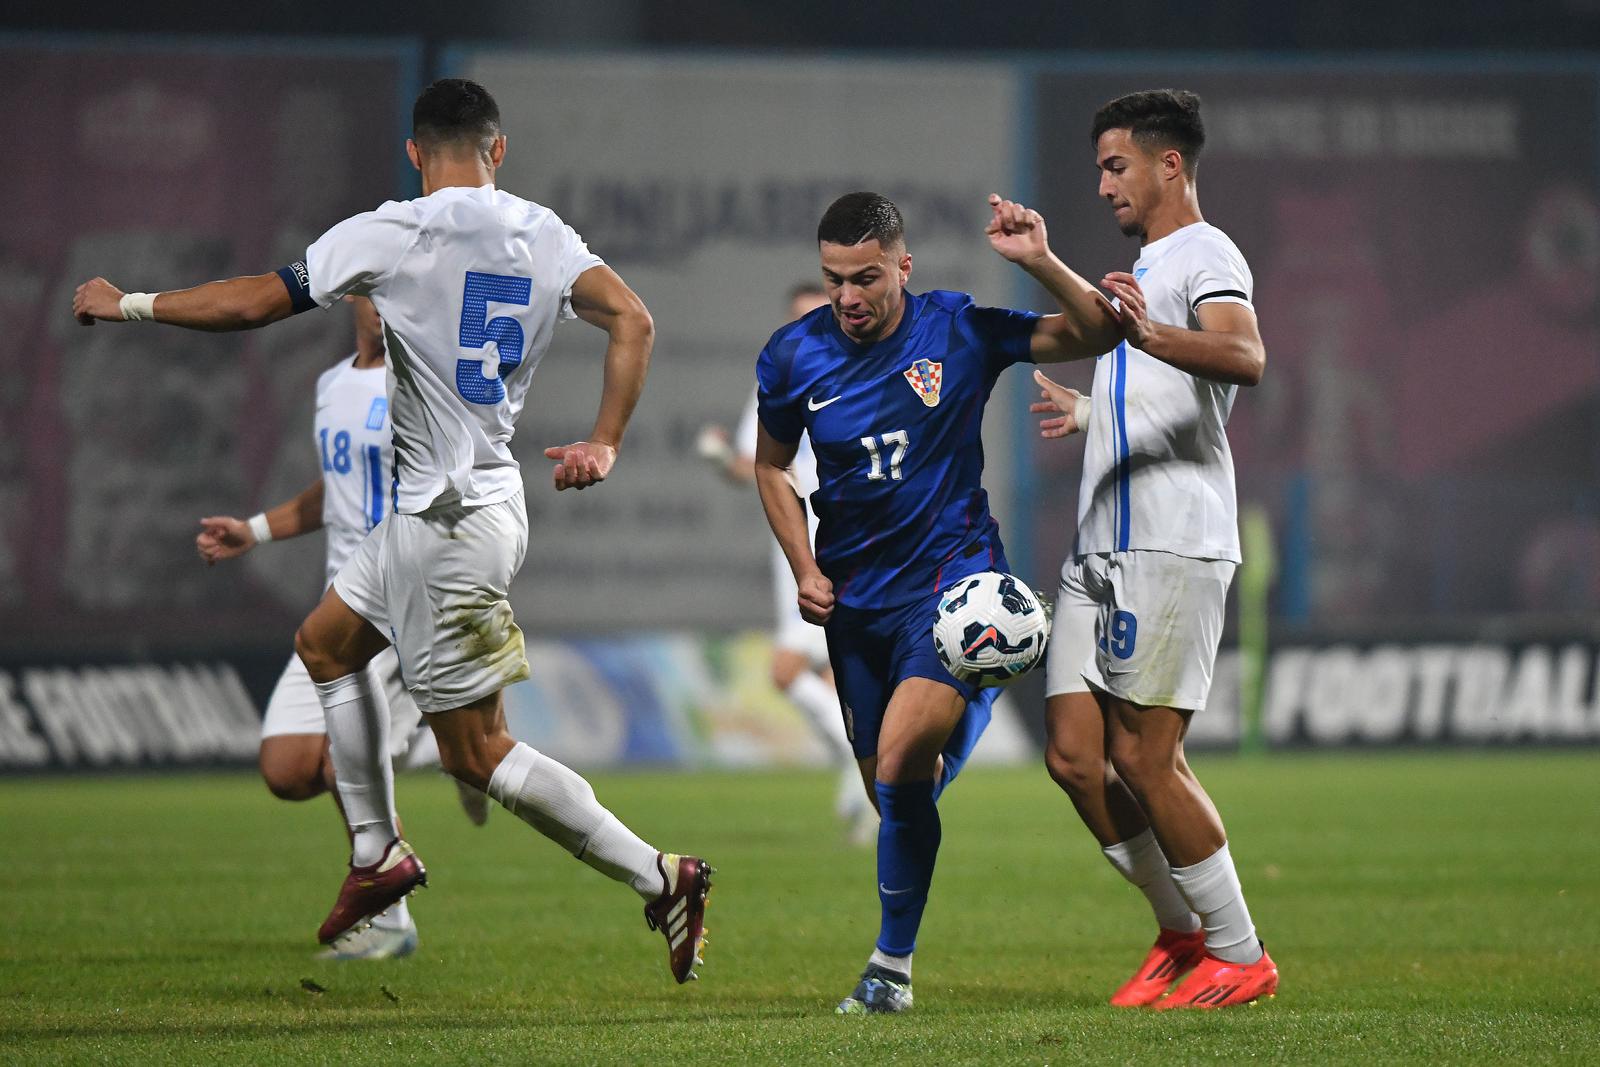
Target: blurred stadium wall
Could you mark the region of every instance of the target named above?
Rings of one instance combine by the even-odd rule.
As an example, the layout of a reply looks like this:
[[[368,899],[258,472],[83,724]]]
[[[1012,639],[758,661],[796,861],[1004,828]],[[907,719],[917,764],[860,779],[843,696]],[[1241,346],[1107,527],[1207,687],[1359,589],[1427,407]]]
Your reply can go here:
[[[229,567],[203,568],[191,549],[199,515],[255,513],[318,476],[310,429],[314,378],[351,346],[344,313],[311,314],[256,334],[211,336],[159,329],[78,329],[66,311],[73,285],[92,271],[151,292],[206,277],[271,270],[340,218],[416,190],[401,148],[415,89],[436,72],[479,77],[500,97],[512,145],[501,184],[554,207],[647,299],[659,325],[656,363],[617,475],[601,493],[557,496],[544,488],[543,446],[583,435],[599,389],[600,345],[581,327],[564,328],[540,369],[518,437],[534,537],[513,597],[536,672],[507,702],[517,732],[574,763],[755,763],[820,757],[803,724],[765,684],[768,536],[754,493],[732,490],[691,453],[702,423],[735,421],[752,385],[750,368],[795,281],[814,276],[814,220],[839,192],[876,187],[902,204],[915,256],[914,288],[965,288],[985,302],[1046,306],[982,241],[983,195],[994,188],[1038,203],[1062,256],[1085,272],[1124,268],[1137,253],[1096,200],[1086,124],[1096,104],[1130,88],[1179,83],[1203,94],[1211,139],[1201,169],[1206,217],[1232,234],[1251,261],[1269,364],[1264,384],[1241,394],[1230,427],[1243,505],[1266,517],[1277,570],[1264,587],[1273,643],[1256,709],[1268,745],[1600,741],[1600,310],[1600,60],[1369,59],[923,58],[554,52],[376,42],[0,37],[0,128],[24,151],[0,214],[0,768],[248,758],[255,719],[320,579],[321,538],[270,546]],[[1036,442],[1025,409],[1029,385],[1019,373],[998,388],[986,428],[987,479],[1018,571],[1046,591],[1073,536],[1081,442]],[[1232,746],[1242,737],[1237,655],[1228,651],[1195,741]],[[1025,757],[1040,714],[1037,686],[1023,687],[982,751]]]

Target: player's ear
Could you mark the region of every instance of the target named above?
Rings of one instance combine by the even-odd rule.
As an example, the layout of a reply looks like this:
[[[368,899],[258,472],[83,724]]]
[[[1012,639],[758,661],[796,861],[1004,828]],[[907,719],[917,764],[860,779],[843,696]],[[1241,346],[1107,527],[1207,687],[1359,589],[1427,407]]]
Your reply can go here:
[[[420,150],[416,143],[413,139],[408,138],[406,142],[406,150],[408,157],[414,168],[420,171],[422,168],[421,155]]]
[[[908,250],[901,253],[898,265],[898,269],[900,277],[900,286],[904,288],[912,272],[912,257]]]
[[[1185,171],[1183,155],[1177,149],[1168,149],[1162,153],[1159,159],[1162,179],[1169,180],[1181,177]]]
[[[505,155],[508,140],[504,134],[500,134],[491,143],[489,151],[489,164],[497,169],[501,166]]]

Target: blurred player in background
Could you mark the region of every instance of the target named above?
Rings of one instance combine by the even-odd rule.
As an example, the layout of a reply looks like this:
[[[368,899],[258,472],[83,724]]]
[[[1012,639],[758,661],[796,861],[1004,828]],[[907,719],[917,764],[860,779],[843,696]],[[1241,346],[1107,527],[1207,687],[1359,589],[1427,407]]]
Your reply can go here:
[[[875,193],[858,191],[831,204],[817,229],[822,275],[830,304],[777,331],[757,359],[759,430],[754,472],[770,524],[795,576],[801,615],[823,626],[849,733],[864,776],[872,779],[881,815],[877,858],[880,934],[859,983],[836,1009],[846,1014],[900,1012],[912,1007],[912,956],[942,835],[936,799],[962,767],[988,722],[995,693],[950,675],[932,646],[931,627],[941,590],[972,574],[1009,568],[983,486],[982,413],[999,373],[1015,362],[1064,358],[1079,349],[1077,318],[977,306],[967,293],[905,291],[912,267],[901,216],[894,203]],[[804,509],[792,489],[791,470],[803,435],[813,442],[820,488],[811,496],[821,522],[813,544]],[[996,206],[989,239],[1003,252],[1013,239],[1002,234]]]
[[[1258,383],[1266,360],[1251,302],[1251,272],[1232,240],[1201,217],[1194,177],[1205,134],[1196,95],[1165,90],[1131,94],[1108,103],[1094,117],[1091,132],[1101,176],[1100,189],[1124,234],[1141,238],[1142,249],[1132,273],[1108,273],[1101,283],[1118,300],[1114,320],[1107,323],[1099,297],[1076,304],[1090,354],[1099,354],[1080,492],[1078,533],[1073,555],[1063,566],[1047,668],[1047,765],[1116,869],[1146,895],[1159,926],[1158,938],[1137,972],[1112,997],[1113,1005],[1216,1009],[1274,994],[1279,974],[1255,933],[1218,813],[1184,758],[1183,743],[1190,717],[1206,706],[1231,577],[1240,558],[1234,475],[1225,426],[1239,386]],[[1033,257],[1088,292],[1088,285],[1049,255],[1043,220],[1025,211],[1016,230]],[[1064,412],[1081,398],[1042,379],[1049,405]]]
[[[874,800],[863,788],[863,780],[846,732],[822,629],[806,622],[799,613],[794,576],[780,547],[772,545],[772,571],[776,620],[771,661],[771,680],[806,716],[815,731],[841,764],[835,812],[850,825],[851,842],[864,845],[875,841],[878,821]],[[732,443],[723,427],[707,426],[700,435],[699,451],[731,481],[741,484],[753,484],[758,419],[756,394],[753,390]],[[790,469],[795,493],[805,502],[817,488],[816,461],[807,436],[802,437]],[[797,286],[790,292],[789,321],[795,321],[828,302],[819,283],[807,282]],[[809,514],[809,530],[813,544],[818,526],[814,510]]]
[[[293,498],[247,520],[224,516],[203,518],[195,547],[208,564],[243,556],[258,545],[326,529],[325,589],[357,546],[388,513],[393,471],[393,447],[389,427],[382,325],[373,303],[365,297],[350,296],[356,327],[357,351],[318,377],[314,433],[323,475]],[[271,793],[284,800],[307,800],[334,788],[323,710],[313,683],[298,655],[292,655],[271,695],[263,718],[258,767]],[[390,715],[390,756],[404,768],[437,764],[437,749],[401,679],[395,652],[389,647],[366,666],[375,690],[384,695]],[[377,917],[367,929],[348,932],[319,954],[319,958],[352,960],[403,957],[416,951],[417,929],[403,898]],[[458,781],[463,808],[477,826],[487,821],[485,795]]]
[[[304,259],[278,271],[159,294],[123,293],[99,277],[77,288],[73,309],[80,322],[150,320],[210,331],[259,327],[354,294],[370,296],[382,317],[393,386],[389,399],[396,456],[395,511],[362,542],[296,635],[296,646],[323,703],[337,786],[352,837],[351,867],[318,938],[328,944],[427,882],[423,864],[400,834],[394,803],[388,716],[365,666],[392,643],[409,690],[435,733],[443,766],[606,875],[630,886],[644,899],[647,924],[665,935],[673,977],[689,981],[703,942],[703,910],[712,870],[699,858],[663,853],[648,845],[604,808],[582,776],[508,735],[500,692],[530,670],[506,594],[526,552],[528,531],[520,470],[509,445],[534,371],[560,318],[580,317],[609,335],[600,408],[590,439],[548,449],[556,491],[596,486],[610,474],[647,371],[655,328],[644,303],[550,210],[494,188],[506,147],[497,105],[482,85],[443,78],[417,97],[407,154],[421,173],[423,197],[349,218],[312,243]]]

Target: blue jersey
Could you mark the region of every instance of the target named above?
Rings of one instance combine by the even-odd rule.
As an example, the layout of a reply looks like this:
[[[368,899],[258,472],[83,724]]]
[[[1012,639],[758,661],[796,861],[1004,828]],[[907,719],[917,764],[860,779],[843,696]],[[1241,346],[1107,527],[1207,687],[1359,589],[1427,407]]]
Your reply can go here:
[[[987,570],[1003,551],[981,482],[984,459],[980,434],[984,407],[999,373],[1015,362],[1030,360],[1030,338],[1038,317],[1035,313],[977,306],[968,294],[938,291],[906,295],[902,318],[891,335],[870,344],[853,343],[841,330],[827,305],[775,332],[757,361],[759,419],[768,433],[779,442],[794,443],[807,430],[816,455],[819,487],[809,500],[820,521],[814,552],[840,603],[853,608],[886,609],[924,597],[966,575]]]

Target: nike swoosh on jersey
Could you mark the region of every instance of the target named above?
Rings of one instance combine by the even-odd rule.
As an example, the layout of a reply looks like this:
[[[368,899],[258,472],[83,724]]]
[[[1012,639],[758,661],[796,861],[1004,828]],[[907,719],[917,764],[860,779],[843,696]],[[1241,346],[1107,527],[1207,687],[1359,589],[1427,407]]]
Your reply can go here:
[[[808,398],[807,404],[810,411],[815,412],[820,410],[834,403],[842,398],[842,394],[819,403],[813,398]]]

